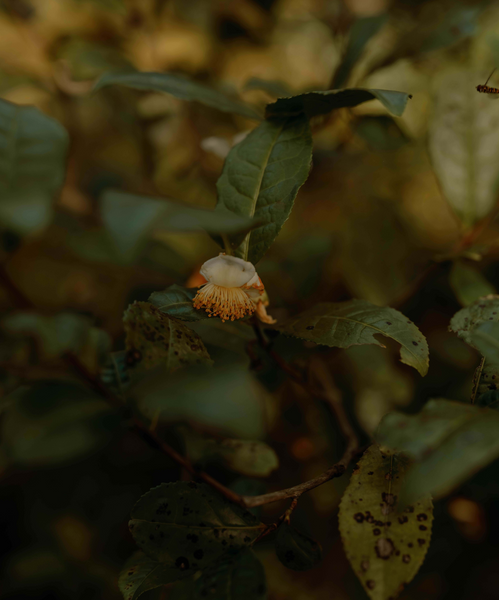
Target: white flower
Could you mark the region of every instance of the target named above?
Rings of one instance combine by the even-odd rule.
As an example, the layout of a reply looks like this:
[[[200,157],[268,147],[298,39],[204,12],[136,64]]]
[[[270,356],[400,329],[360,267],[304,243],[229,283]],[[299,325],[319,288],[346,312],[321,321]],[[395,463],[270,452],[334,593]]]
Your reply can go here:
[[[239,319],[252,314],[256,311],[257,315],[263,322],[271,324],[277,322],[267,314],[265,308],[268,304],[263,284],[257,273],[253,264],[238,258],[221,253],[218,257],[213,258],[204,263],[200,271],[207,281],[198,291],[193,301],[195,309],[205,309],[210,316],[219,316],[222,321]]]

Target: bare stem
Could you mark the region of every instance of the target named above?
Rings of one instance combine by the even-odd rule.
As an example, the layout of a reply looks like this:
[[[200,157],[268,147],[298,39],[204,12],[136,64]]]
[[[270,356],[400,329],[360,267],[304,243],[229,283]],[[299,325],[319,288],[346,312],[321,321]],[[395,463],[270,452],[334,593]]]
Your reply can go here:
[[[321,485],[334,478],[342,475],[350,462],[359,451],[357,437],[350,424],[344,411],[340,396],[332,381],[328,381],[323,372],[320,376],[322,385],[326,384],[322,391],[309,385],[299,373],[272,349],[258,325],[254,325],[258,341],[283,371],[313,396],[326,402],[332,408],[347,442],[347,447],[341,459],[321,475],[313,479],[290,488],[258,496],[240,496],[203,471],[197,470],[186,457],[182,456],[137,418],[133,416],[134,430],[154,447],[159,449],[192,475],[207,483],[229,500],[244,507],[250,508],[288,498],[294,499],[290,507],[283,517],[289,516],[296,506],[298,498],[304,493]],[[116,396],[72,353],[65,353],[64,361],[95,391],[116,408],[122,411],[126,405]],[[36,306],[11,279],[4,266],[0,265],[0,282],[21,308],[35,310]],[[265,536],[279,525],[277,524],[265,530]]]

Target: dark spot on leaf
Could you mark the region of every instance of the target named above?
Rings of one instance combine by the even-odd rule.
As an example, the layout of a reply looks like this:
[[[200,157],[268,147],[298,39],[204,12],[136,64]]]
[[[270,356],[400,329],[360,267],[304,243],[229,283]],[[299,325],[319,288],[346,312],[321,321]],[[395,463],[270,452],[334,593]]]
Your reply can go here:
[[[426,514],[422,513],[421,513],[417,515],[417,520],[420,521],[426,521],[428,517],[427,516]]]
[[[167,502],[163,502],[156,510],[156,514],[160,515],[166,513],[168,507],[168,503]]]
[[[354,515],[354,518],[356,522],[361,523],[364,521],[364,516],[363,514],[359,512]]]
[[[248,543],[252,540],[251,539],[249,536],[245,536],[244,540],[242,540],[246,543]]]
[[[414,507],[410,506],[406,508],[405,512],[409,513],[413,513],[414,511]]]
[[[189,562],[187,558],[183,557],[179,557],[176,559],[175,566],[178,568],[183,571],[189,569]]]
[[[227,541],[225,540],[223,540],[222,543],[223,546],[226,546],[227,545]]]
[[[408,547],[411,548],[413,547],[413,543],[409,542],[411,543],[408,543]]]
[[[149,535],[149,539],[151,540],[154,540],[155,539],[153,535],[151,535],[153,534]]]
[[[408,517],[404,515],[402,515],[402,516],[398,518],[398,522],[401,524],[407,523],[408,521]]]
[[[426,531],[427,529],[428,528],[424,525],[420,525],[419,528],[422,531]]]
[[[381,534],[381,530],[377,528],[376,527],[373,531],[373,534],[376,536]]]
[[[193,543],[197,543],[199,538],[198,537],[197,535],[193,534],[188,534],[186,537],[186,539],[193,542]]]
[[[404,555],[403,555],[402,559],[404,563],[409,563],[411,559],[410,555],[406,554]]]
[[[368,472],[368,475],[373,475],[373,471],[369,471],[371,472]]]
[[[375,588],[375,582],[373,580],[369,580],[365,582],[367,583],[366,584],[367,588],[371,590]]]
[[[375,546],[375,550],[378,557],[382,559],[387,560],[391,556],[394,551],[393,543],[390,539],[386,538],[379,538]]]
[[[314,328],[314,326],[312,325],[310,325],[305,328],[308,330],[313,330]]]
[[[203,550],[201,549],[197,549],[193,554],[196,559],[200,560],[203,558],[204,554]]]
[[[427,542],[423,539],[419,538],[418,540],[418,544],[421,546],[425,544]]]
[[[387,504],[384,502],[380,504],[381,509],[381,513],[386,516],[387,515],[391,513],[393,509],[392,508],[392,507]]]
[[[387,493],[383,492],[382,494],[382,498],[384,502],[390,506],[393,506],[396,502],[397,496],[394,495],[390,493]]]
[[[363,560],[361,564],[361,568],[364,572],[368,570],[369,566],[369,561],[367,560]]]
[[[391,325],[392,323],[387,321],[386,323],[387,325]]]
[[[289,550],[285,553],[285,558],[289,563],[289,561],[293,561],[295,557],[293,551]]]

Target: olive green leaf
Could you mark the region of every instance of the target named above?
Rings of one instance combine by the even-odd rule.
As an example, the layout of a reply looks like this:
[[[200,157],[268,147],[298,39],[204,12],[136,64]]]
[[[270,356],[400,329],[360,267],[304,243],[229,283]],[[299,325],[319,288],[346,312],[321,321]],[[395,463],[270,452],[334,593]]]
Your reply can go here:
[[[179,578],[178,573],[167,566],[149,557],[143,551],[137,551],[129,558],[123,567],[118,580],[118,586],[125,600],[136,600],[143,594],[148,591],[169,583]]]
[[[119,423],[119,417],[106,402],[89,390],[77,384],[59,381],[44,381],[28,386],[22,386],[6,398],[7,407],[1,423],[1,434],[3,442],[3,450],[8,460],[18,464],[38,466],[67,463],[93,452],[105,443]]]
[[[359,462],[343,495],[339,512],[339,527],[345,551],[352,567],[371,600],[388,600],[399,595],[406,584],[412,580],[423,563],[430,541],[433,518],[433,507],[430,497],[426,496],[413,505],[406,507],[403,512],[399,511],[398,500],[406,469],[403,459],[398,455],[387,455],[381,452],[376,445],[372,445]]]
[[[153,292],[148,300],[153,305],[162,312],[170,316],[186,321],[194,322],[203,319],[209,319],[208,313],[203,310],[198,310],[193,307],[193,301],[197,292],[197,288],[187,288],[174,284],[162,291]]]
[[[297,571],[303,571],[308,570],[318,565],[322,557],[322,549],[319,543],[298,531],[285,521],[279,527],[276,539],[276,554],[283,565],[290,569]]]
[[[475,86],[484,82],[489,73],[472,70],[454,69],[440,75],[434,106],[434,116],[429,128],[429,149],[433,167],[446,197],[452,208],[465,226],[470,226],[477,221],[485,217],[496,204],[497,190],[497,173],[496,166],[499,160],[499,114],[495,104],[484,94],[477,93]]]
[[[360,57],[368,41],[385,25],[388,20],[388,13],[381,13],[374,16],[360,18],[355,21],[350,29],[348,43],[342,60],[333,78],[332,87],[336,89],[340,88],[347,80],[352,69]]]
[[[222,497],[208,485],[191,482],[163,483],[152,489],[139,499],[132,511],[129,528],[137,544],[150,557],[161,562],[171,570],[172,576],[179,577],[205,568],[228,552],[234,553],[246,547],[257,538],[265,527],[253,514]]]
[[[499,365],[499,321],[486,321],[474,327],[470,334],[470,338],[474,347],[478,349],[482,355],[486,358],[487,362],[495,365]]]
[[[139,72],[130,72],[110,72],[103,75],[95,84],[94,92],[110,85],[119,85],[140,90],[162,92],[172,95],[182,100],[195,101],[224,112],[240,115],[250,119],[261,120],[261,116],[256,109],[223,93],[188,79],[180,75],[169,73]]]
[[[168,600],[265,600],[267,596],[265,573],[262,565],[252,551],[248,549],[241,552],[234,556],[228,556],[204,569],[199,577],[184,581],[175,586]]]
[[[52,216],[52,204],[64,181],[66,157],[68,148],[68,136],[66,130],[54,119],[45,115],[34,107],[16,105],[4,100],[0,100],[0,224],[23,235],[47,226]]]
[[[429,492],[435,497],[442,497],[449,493],[460,484],[499,456],[499,412],[469,404],[439,399],[429,401],[418,415],[407,415],[400,413],[390,413],[383,418],[375,436],[377,441],[385,448],[395,451],[402,451],[415,461],[408,472],[403,492],[404,499],[410,502]]]
[[[170,200],[154,198],[115,191],[106,191],[103,195],[101,205],[101,213],[104,224],[121,256],[126,260],[131,260],[137,255],[138,251],[153,230],[188,232],[199,231],[204,231],[215,234],[245,234],[258,224],[257,220],[240,216],[228,211],[213,211]]]
[[[429,360],[427,342],[417,327],[401,313],[392,308],[376,306],[365,300],[353,300],[340,303],[322,303],[284,322],[278,329],[282,334],[329,346],[345,348],[356,345],[373,344],[384,347],[382,343],[374,336],[378,334],[391,338],[401,345],[401,361],[413,367],[423,376],[427,373]]]
[[[284,117],[297,116],[303,114],[309,118],[326,114],[336,109],[348,107],[353,107],[373,99],[379,100],[389,112],[396,116],[402,116],[408,100],[411,96],[407,93],[395,91],[375,89],[351,88],[350,89],[319,91],[314,91],[286,98],[280,98],[266,107],[266,117]]]
[[[477,270],[457,260],[453,265],[450,273],[449,282],[460,304],[465,307],[468,306],[481,297],[497,293],[494,286]]]
[[[499,295],[490,295],[478,299],[470,305],[462,309],[455,314],[451,320],[449,329],[456,334],[467,343],[473,347],[475,347],[473,340],[473,332],[476,327],[486,322],[499,322]]]
[[[265,391],[253,377],[246,367],[238,364],[219,368],[215,367],[198,366],[180,370],[172,374],[167,372],[161,367],[143,373],[130,390],[130,401],[141,414],[151,420],[157,418],[165,422],[189,422],[227,436],[253,440],[262,438],[266,429],[267,412]]]
[[[237,473],[251,477],[268,477],[279,465],[279,460],[274,450],[264,442],[258,441],[232,439],[228,438],[219,441],[213,438],[185,428],[182,432],[188,455],[193,464],[203,467],[210,463],[219,464]]]
[[[307,179],[311,164],[312,152],[312,141],[308,121],[304,116],[294,118],[269,120],[262,123],[247,135],[245,139],[231,149],[226,159],[222,173],[217,183],[218,197],[217,209],[230,211],[243,217],[256,218],[261,224],[245,235],[228,235],[237,256],[256,264],[263,256],[276,237],[289,216],[299,189]]]
[[[266,80],[256,77],[252,77],[245,83],[244,88],[246,90],[259,90],[267,92],[270,95],[276,97],[288,97],[292,95],[292,92],[286,83],[279,80]]]
[[[126,334],[126,347],[129,359],[129,365],[134,367],[136,372],[148,370],[161,365],[168,373],[191,364],[213,364],[199,336],[176,319],[160,311],[151,304],[144,302],[136,302],[129,306],[124,315],[124,326]]]

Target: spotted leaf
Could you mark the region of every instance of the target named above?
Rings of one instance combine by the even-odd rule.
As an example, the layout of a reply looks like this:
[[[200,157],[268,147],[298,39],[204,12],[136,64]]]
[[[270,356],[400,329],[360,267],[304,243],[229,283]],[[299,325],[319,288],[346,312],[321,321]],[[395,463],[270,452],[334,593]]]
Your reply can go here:
[[[345,551],[352,567],[360,580],[366,592],[372,600],[387,600],[396,598],[407,584],[411,581],[423,563],[430,540],[433,518],[431,497],[425,497],[403,511],[399,511],[398,500],[406,466],[401,456],[383,454],[376,445],[372,445],[360,460],[341,501],[339,515],[340,531]]]
[[[347,302],[337,303],[322,303],[284,322],[278,329],[284,334],[333,347],[347,348],[351,346],[369,344],[385,347],[375,336],[379,334],[393,339],[401,345],[401,361],[415,368],[423,376],[427,373],[429,360],[427,342],[417,327],[401,313],[392,308],[379,307],[364,300],[352,300]]]
[[[130,530],[137,544],[149,557],[160,562],[180,576],[186,573],[192,574],[197,570],[202,570],[225,555],[234,555],[254,541],[260,534],[265,526],[250,512],[230,502],[221,496],[210,487],[204,484],[178,482],[169,484],[162,484],[146,493],[134,507],[129,524]]]
[[[136,302],[129,306],[124,316],[124,325],[126,333],[127,362],[130,367],[134,367],[137,372],[151,369],[163,365],[169,372],[174,371],[184,366],[195,364],[211,364],[212,362],[204,345],[198,335],[176,319],[162,312],[151,304],[144,302]]]

